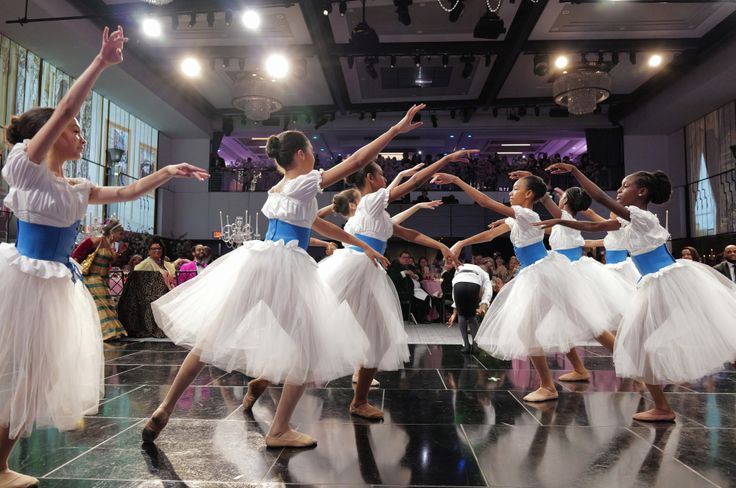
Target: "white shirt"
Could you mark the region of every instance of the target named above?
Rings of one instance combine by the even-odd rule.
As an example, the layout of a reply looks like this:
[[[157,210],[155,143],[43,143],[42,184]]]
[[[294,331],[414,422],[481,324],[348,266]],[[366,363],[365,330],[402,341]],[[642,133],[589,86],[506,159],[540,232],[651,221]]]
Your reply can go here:
[[[322,176],[320,171],[314,170],[308,173],[286,181],[279,192],[269,190],[267,199],[262,209],[263,215],[270,219],[278,219],[299,227],[311,228],[316,218],[318,211],[317,194],[322,192],[320,185]]]
[[[511,206],[515,214],[514,218],[509,217],[505,219],[505,223],[510,227],[510,239],[513,245],[517,247],[524,247],[542,241],[544,237],[544,230],[539,227],[532,226],[531,224],[540,221],[539,215],[535,211],[519,206]]]
[[[550,246],[552,250],[559,250],[576,248],[584,246],[585,240],[579,230],[560,225],[555,225],[552,229],[549,239]],[[561,216],[562,220],[576,220],[568,212],[563,210]]]
[[[462,264],[457,269],[453,278],[452,283],[453,287],[458,283],[473,283],[478,285],[483,289],[483,293],[480,304],[490,304],[493,291],[492,283],[487,272],[478,266],[473,264]],[[455,304],[453,302],[453,308],[455,308]]]
[[[347,221],[344,227],[345,231],[353,235],[360,234],[386,242],[393,234],[393,224],[390,216],[386,210],[389,203],[389,191],[385,188],[381,188],[375,192],[362,196],[356,208],[355,214]]]
[[[736,265],[727,261],[726,261],[729,270],[730,276],[730,278],[732,281],[736,281],[735,271],[734,268]]]
[[[630,213],[630,224],[619,230],[624,232],[626,240],[626,247],[632,256],[649,252],[657,248],[666,243],[669,238],[669,233],[660,224],[657,216],[648,210],[643,210],[634,206],[627,206]]]

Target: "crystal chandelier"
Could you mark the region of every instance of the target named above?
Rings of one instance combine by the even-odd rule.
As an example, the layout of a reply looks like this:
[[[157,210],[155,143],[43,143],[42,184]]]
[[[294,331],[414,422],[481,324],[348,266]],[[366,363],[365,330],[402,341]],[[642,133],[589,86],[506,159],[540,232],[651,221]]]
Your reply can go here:
[[[154,5],[159,6],[161,6],[169,4],[173,2],[173,0],[142,0],[143,2]]]
[[[607,72],[583,68],[562,74],[553,82],[553,94],[555,102],[559,105],[566,106],[570,114],[581,115],[591,113],[596,109],[597,104],[605,100],[610,96],[611,80]]]
[[[272,113],[281,109],[283,105],[280,101],[272,97],[266,83],[260,80],[254,79],[242,81],[238,86],[238,92],[242,94],[233,98],[232,103],[234,107],[244,112],[246,117],[251,120],[260,122],[269,119]]]
[[[255,218],[255,230],[251,225],[251,220],[246,209],[245,217],[237,216],[233,225],[229,221],[229,215],[225,216],[226,220],[223,224],[223,218],[222,211],[220,211],[221,233],[220,239],[230,248],[239,248],[244,242],[252,240],[259,240],[261,237],[258,230],[258,221],[259,213],[257,212]]]

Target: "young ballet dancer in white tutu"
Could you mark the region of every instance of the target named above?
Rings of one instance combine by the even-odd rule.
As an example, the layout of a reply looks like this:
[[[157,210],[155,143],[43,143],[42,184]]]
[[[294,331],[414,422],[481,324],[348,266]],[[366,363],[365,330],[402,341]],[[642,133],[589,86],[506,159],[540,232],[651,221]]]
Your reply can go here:
[[[384,270],[365,265],[361,249],[347,246],[319,263],[319,274],[335,292],[339,300],[347,302],[368,337],[370,345],[366,360],[361,366],[350,411],[354,415],[370,419],[383,419],[383,412],[368,403],[368,392],[377,370],[394,371],[402,367],[409,358],[407,339],[398,296],[395,287]],[[447,263],[455,263],[456,259],[447,246],[421,233],[394,223],[386,210],[390,202],[399,199],[424,183],[436,172],[451,162],[467,161],[466,157],[475,152],[462,150],[452,153],[414,174],[405,182],[387,187],[382,170],[375,162],[347,178],[347,183],[355,188],[337,195],[333,201],[332,210],[348,218],[344,230],[368,244],[380,253],[385,252],[388,239],[394,234],[408,241],[439,250]]]
[[[1,173],[10,188],[4,203],[18,217],[18,236],[15,245],[0,243],[0,436],[0,484],[1,488],[37,486],[37,479],[8,470],[8,458],[18,438],[29,435],[34,427],[54,427],[64,430],[77,428],[84,415],[96,413],[103,390],[104,362],[100,324],[95,304],[83,282],[79,269],[70,259],[80,221],[86,213],[87,205],[130,201],[148,193],[175,176],[193,176],[203,180],[208,176],[205,171],[186,164],[166,167],[126,187],[97,187],[88,180],[63,178],[64,161],[80,159],[86,142],[75,117],[99,76],[109,67],[122,62],[122,49],[126,40],[121,27],[114,31],[104,30],[100,52],[72,86],[56,108],[35,108],[13,118],[6,130],[6,140],[13,146]]]
[[[660,224],[656,215],[648,210],[648,204],[663,204],[670,199],[671,185],[666,173],[640,171],[624,177],[615,200],[609,196],[574,166],[558,162],[547,169],[554,173],[572,173],[587,193],[630,224],[622,227],[618,218],[598,223],[555,219],[537,224],[543,227],[561,225],[580,230],[623,230],[627,248],[642,277],[621,321],[616,339],[614,358],[617,375],[644,381],[654,400],[655,408],[635,414],[634,419],[642,421],[674,421],[675,415],[663,392],[662,384],[693,381],[723,368],[723,364],[736,359],[736,330],[733,325],[733,318],[736,314],[736,286],[706,265],[688,260],[675,260],[665,246],[670,234]]]
[[[264,241],[250,241],[211,264],[197,279],[185,282],[152,304],[154,315],[159,326],[175,343],[191,349],[163,401],[143,430],[143,441],[153,442],[165,426],[178,400],[207,362],[228,371],[236,370],[248,375],[284,385],[274,418],[265,440],[268,447],[308,447],[316,444],[316,439],[290,429],[289,421],[307,383],[322,383],[353,372],[365,359],[368,341],[346,302],[340,303],[333,292],[318,276],[316,263],[306,252],[312,228],[321,234],[363,248],[367,265],[374,266],[373,261],[388,262],[381,254],[333,224],[317,219],[317,193],[368,165],[394,137],[419,127],[422,123],[412,123],[412,119],[425,105],[414,105],[399,123],[341,163],[323,172],[314,170],[314,155],[308,138],[299,131],[287,131],[268,139],[267,151],[284,174],[284,179],[271,189],[262,212],[270,220]]]
[[[535,202],[549,198],[544,180],[535,176],[524,176],[516,181],[509,195],[511,207],[498,202],[452,175],[436,174],[432,181],[439,184],[455,184],[472,197],[477,203],[507,217],[506,222],[497,227],[456,243],[451,249],[456,255],[467,245],[489,241],[506,232],[510,232],[510,238],[522,267],[517,276],[502,288],[486,314],[476,339],[479,346],[494,356],[503,359],[529,358],[540,376],[541,384],[537,390],[525,396],[523,400],[535,402],[557,399],[558,395],[544,355],[550,353],[568,353],[575,345],[594,339],[611,340],[606,324],[599,316],[597,291],[577,277],[567,258],[557,253],[548,253],[543,243],[544,231],[532,225],[540,220],[538,214],[532,210]]]
[[[625,232],[621,229],[628,224],[628,222],[622,219],[618,219],[621,225],[620,229],[608,231],[605,237],[601,240],[586,241],[586,247],[599,247],[603,246],[605,250],[605,268],[611,272],[622,276],[633,288],[641,277],[626,248],[626,239]],[[601,222],[607,220],[591,209],[589,209],[583,213],[591,220]],[[617,216],[612,211],[610,214],[610,220],[616,220]]]

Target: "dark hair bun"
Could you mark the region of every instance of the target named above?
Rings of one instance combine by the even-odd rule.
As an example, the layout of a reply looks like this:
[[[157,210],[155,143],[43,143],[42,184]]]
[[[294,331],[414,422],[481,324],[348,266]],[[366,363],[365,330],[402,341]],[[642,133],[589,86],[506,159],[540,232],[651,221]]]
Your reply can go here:
[[[333,196],[332,202],[333,206],[333,210],[337,213],[342,215],[349,218],[350,208],[350,203],[356,203],[359,192],[355,189],[349,189],[341,192]]]
[[[532,191],[535,201],[539,200],[546,195],[547,191],[547,187],[545,182],[539,176],[533,175],[529,175],[522,178],[524,181],[528,190]]]
[[[672,188],[670,180],[667,174],[659,170],[652,173],[652,175],[654,182],[652,189],[651,202],[655,204],[661,204],[666,203],[671,198]]]
[[[20,133],[18,125],[20,120],[18,116],[13,116],[11,119],[10,124],[6,127],[5,134],[6,139],[9,144],[13,145],[22,142],[22,134]]]
[[[279,155],[280,149],[280,141],[277,135],[271,135],[267,141],[266,146],[266,152],[269,158],[277,159]]]
[[[588,209],[592,202],[591,198],[581,187],[571,187],[566,190],[565,194],[567,198],[567,202],[574,213],[580,212]]]
[[[22,114],[11,117],[10,124],[6,127],[5,134],[7,142],[12,145],[22,142],[27,139],[32,139],[41,128],[50,118],[54,111],[54,108],[42,107],[30,109]]]

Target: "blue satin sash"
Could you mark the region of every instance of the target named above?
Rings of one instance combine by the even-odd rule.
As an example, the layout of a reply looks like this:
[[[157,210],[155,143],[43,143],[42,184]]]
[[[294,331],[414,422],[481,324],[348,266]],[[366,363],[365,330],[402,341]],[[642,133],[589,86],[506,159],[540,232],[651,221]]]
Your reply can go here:
[[[574,247],[576,248],[560,249],[555,249],[554,251],[567,257],[571,261],[578,261],[583,255],[583,247]]]
[[[537,242],[523,247],[514,247],[515,254],[520,263],[522,268],[527,267],[546,257],[548,253],[542,241]]]
[[[387,242],[371,237],[361,234],[355,234],[355,237],[367,244],[379,253],[384,254],[387,246]],[[364,252],[362,248],[355,246],[348,246],[353,250],[360,252]]]
[[[671,254],[664,244],[649,252],[633,256],[632,255],[632,260],[642,276],[656,272],[676,262],[675,258]]]
[[[19,253],[23,256],[33,259],[58,262],[70,269],[72,281],[84,279],[76,266],[70,262],[70,255],[74,247],[79,221],[67,227],[55,227],[18,220],[18,235],[15,245]]]
[[[309,242],[311,234],[311,228],[300,227],[278,219],[269,219],[268,223],[268,227],[263,240],[272,241],[282,240],[286,243],[296,240],[298,242],[298,246],[306,250],[309,246]]]
[[[606,264],[617,264],[626,261],[629,253],[625,250],[610,250],[606,249],[605,254]]]

